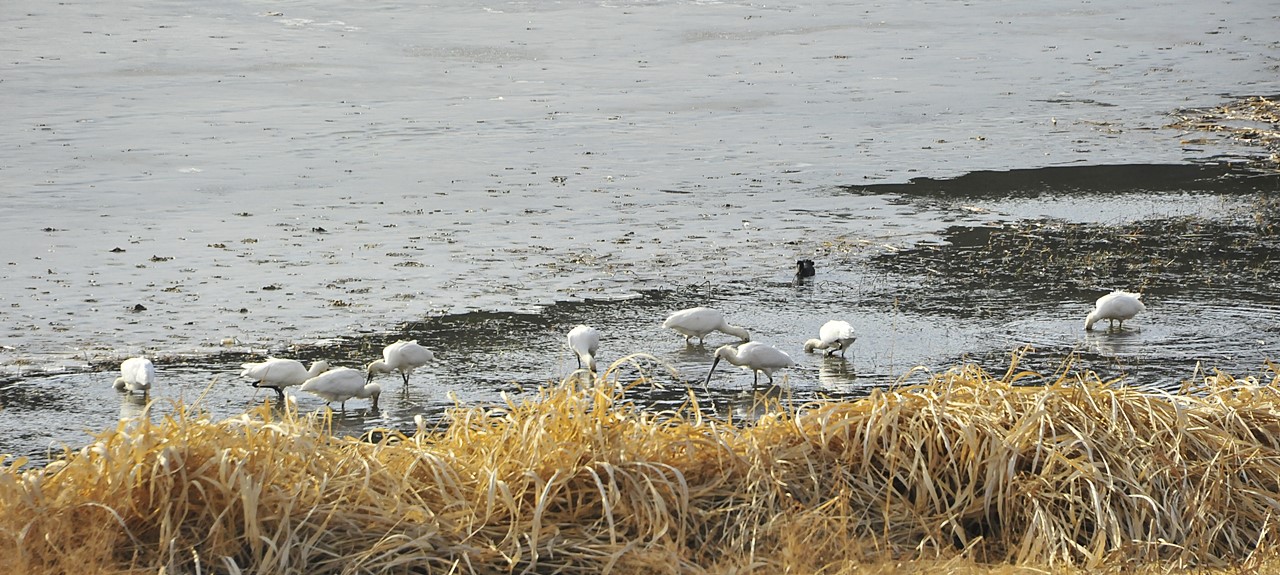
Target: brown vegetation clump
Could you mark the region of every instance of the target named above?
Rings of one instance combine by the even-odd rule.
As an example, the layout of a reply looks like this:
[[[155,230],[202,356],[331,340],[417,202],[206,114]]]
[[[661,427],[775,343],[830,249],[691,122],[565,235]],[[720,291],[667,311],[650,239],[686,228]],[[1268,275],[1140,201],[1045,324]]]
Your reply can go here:
[[[1269,155],[1254,162],[1254,168],[1272,171],[1280,170],[1280,102],[1275,97],[1251,96],[1232,101],[1219,107],[1179,110],[1174,114],[1178,119],[1168,126],[1190,132],[1206,132],[1248,145],[1262,148]],[[1204,139],[1184,139],[1183,144],[1204,144]]]
[[[999,378],[967,365],[933,376],[927,384],[873,392],[865,399],[780,408],[747,426],[700,416],[694,393],[680,413],[650,414],[637,409],[606,375],[589,387],[571,380],[543,389],[536,397],[494,408],[456,408],[446,425],[372,443],[327,434],[323,417],[262,409],[221,422],[187,412],[155,422],[128,421],[44,469],[0,468],[0,573],[48,573],[820,573],[951,571],[1007,571],[1025,567],[1065,572],[1081,569],[1251,568],[1274,561],[1280,493],[1280,389],[1277,384],[1212,376],[1196,389],[1173,395],[1122,387],[1087,373],[1063,375],[1051,386],[1016,386],[1027,375],[1013,367]]]

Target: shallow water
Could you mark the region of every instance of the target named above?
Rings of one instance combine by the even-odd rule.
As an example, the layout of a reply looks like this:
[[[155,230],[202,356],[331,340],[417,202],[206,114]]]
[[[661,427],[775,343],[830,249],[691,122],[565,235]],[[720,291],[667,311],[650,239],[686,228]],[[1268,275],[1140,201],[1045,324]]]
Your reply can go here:
[[[379,415],[347,410],[351,427],[404,426],[417,414],[435,415],[453,402],[487,402],[572,371],[562,334],[581,321],[606,331],[602,360],[648,352],[680,373],[644,398],[661,408],[681,402],[685,382],[699,388],[715,343],[692,349],[657,325],[668,312],[694,304],[715,304],[763,341],[794,351],[801,366],[786,373],[786,398],[855,394],[896,381],[918,365],[941,370],[970,357],[998,370],[1023,343],[1036,346],[1027,362],[1050,372],[1074,351],[1094,370],[1166,387],[1202,368],[1254,374],[1275,354],[1274,228],[1252,216],[1272,209],[1276,180],[1190,164],[1241,152],[1222,143],[1182,144],[1180,132],[1163,129],[1173,108],[1212,105],[1231,95],[1280,93],[1270,4],[1171,2],[1116,8],[1062,1],[1012,8],[1004,4],[757,5],[743,2],[544,3],[448,2],[429,7],[316,1],[286,4],[169,2],[124,6],[19,1],[8,9],[6,58],[0,63],[7,113],[0,120],[0,181],[8,191],[0,215],[7,278],[0,291],[3,327],[0,452],[40,454],[50,445],[75,444],[138,406],[109,388],[118,359],[144,351],[157,355],[163,381],[152,399],[196,401],[215,415],[231,415],[269,396],[236,379],[237,364],[273,353],[365,363],[388,341],[411,335],[436,350],[441,364],[421,372],[406,392],[390,377]],[[1115,286],[1144,290],[1150,308],[1119,334],[1080,330],[1090,301]],[[864,335],[844,362],[803,355],[798,345],[830,317],[845,317]],[[728,410],[751,378],[721,367],[708,392]],[[819,276],[794,286],[790,266],[801,256],[818,260]],[[1080,264],[1021,263],[1037,243]],[[1160,233],[1232,240],[1242,244],[1129,240]],[[1132,247],[1091,262],[1086,253],[1108,243]],[[319,408],[319,399],[298,394],[302,409]]]

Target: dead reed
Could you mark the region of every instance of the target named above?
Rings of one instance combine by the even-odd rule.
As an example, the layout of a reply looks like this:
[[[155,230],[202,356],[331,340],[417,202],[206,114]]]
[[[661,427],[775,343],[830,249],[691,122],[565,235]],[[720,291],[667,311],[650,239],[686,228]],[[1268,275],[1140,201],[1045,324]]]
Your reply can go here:
[[[1280,384],[1215,375],[1176,395],[1126,388],[1087,373],[1064,374],[1050,386],[1023,387],[1015,365],[997,378],[970,364],[933,376],[927,384],[875,392],[860,401],[816,402],[791,411],[779,408],[748,426],[701,417],[692,391],[687,408],[674,413],[645,413],[630,404],[609,373],[589,387],[570,380],[499,407],[455,409],[446,425],[372,443],[327,434],[325,417],[262,409],[220,422],[187,410],[152,423],[144,419],[123,423],[45,469],[21,470],[17,461],[0,470],[0,573],[50,573],[828,573],[1114,569],[1239,569],[1274,563],[1280,493]]]

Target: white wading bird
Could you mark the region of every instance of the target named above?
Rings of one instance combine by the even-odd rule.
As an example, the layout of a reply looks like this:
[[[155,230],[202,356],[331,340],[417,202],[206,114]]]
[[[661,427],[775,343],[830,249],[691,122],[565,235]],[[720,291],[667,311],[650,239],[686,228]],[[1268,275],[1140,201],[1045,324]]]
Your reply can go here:
[[[758,383],[758,376],[762,371],[769,379],[769,384],[773,383],[772,374],[775,370],[793,366],[794,362],[788,354],[774,347],[757,342],[747,342],[736,347],[729,345],[722,346],[716,350],[714,360],[706,381],[708,385],[719,360],[724,359],[734,365],[751,369],[754,373],[753,389]]]
[[[816,349],[824,349],[826,356],[833,356],[837,350],[844,356],[846,350],[856,341],[856,336],[851,325],[847,321],[831,320],[820,327],[819,339],[809,339],[804,343],[804,352],[811,353]]]
[[[377,373],[388,373],[392,371],[399,371],[406,386],[409,382],[410,374],[417,368],[434,361],[434,353],[418,344],[416,340],[401,340],[386,346],[383,351],[383,358],[369,363],[366,369],[367,373],[367,382],[371,382]]]
[[[153,363],[145,357],[136,357],[124,360],[120,366],[121,376],[116,378],[113,385],[116,390],[130,392],[141,391],[146,395],[156,380],[156,372]]]
[[[1096,302],[1095,309],[1087,315],[1085,322],[1085,330],[1092,330],[1095,322],[1105,319],[1110,321],[1110,327],[1114,327],[1115,321],[1119,319],[1122,330],[1124,320],[1132,318],[1140,312],[1145,310],[1145,306],[1140,300],[1141,294],[1117,290],[1099,298]]]
[[[583,368],[585,363],[588,370],[594,373],[597,369],[595,355],[599,347],[601,335],[600,331],[587,325],[578,325],[567,334],[567,342],[569,347],[577,356],[579,369]]]
[[[241,376],[255,380],[252,386],[260,388],[271,388],[278,394],[280,401],[284,401],[285,396],[283,391],[285,387],[299,385],[308,379],[319,375],[329,369],[328,362],[321,360],[313,362],[309,370],[304,367],[302,363],[296,360],[268,357],[266,361],[257,363],[243,363]]]
[[[377,412],[378,404],[378,398],[381,392],[381,387],[376,383],[367,383],[367,375],[363,371],[345,367],[341,367],[325,372],[302,383],[300,390],[312,393],[325,400],[327,405],[334,401],[340,401],[341,409],[345,412],[345,401],[354,398],[372,398],[371,409]]]
[[[690,338],[699,337],[699,344],[704,343],[704,336],[713,331],[718,331],[739,337],[743,341],[748,341],[750,337],[748,331],[741,327],[731,325],[726,322],[721,311],[704,307],[697,307],[678,311],[667,317],[661,327],[671,329],[685,336],[686,343],[690,343]]]

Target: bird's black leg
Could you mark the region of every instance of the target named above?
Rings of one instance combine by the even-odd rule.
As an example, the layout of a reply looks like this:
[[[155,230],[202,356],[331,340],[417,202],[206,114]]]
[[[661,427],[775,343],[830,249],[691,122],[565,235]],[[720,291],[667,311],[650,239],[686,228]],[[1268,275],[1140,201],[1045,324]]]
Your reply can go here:
[[[283,404],[285,401],[285,396],[283,392],[283,388],[279,387],[273,389],[277,392],[279,402]]]
[[[405,387],[409,384],[409,374],[406,372],[402,372],[402,376]]]

